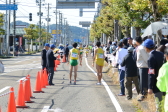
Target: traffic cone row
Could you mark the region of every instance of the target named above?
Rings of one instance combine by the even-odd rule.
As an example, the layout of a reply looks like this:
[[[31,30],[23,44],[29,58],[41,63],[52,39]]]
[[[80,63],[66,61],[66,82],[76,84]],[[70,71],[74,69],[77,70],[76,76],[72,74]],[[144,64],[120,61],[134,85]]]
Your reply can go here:
[[[26,80],[20,80],[19,84],[18,95],[16,99],[16,104],[15,102],[14,87],[10,88],[10,92],[8,104],[8,108],[7,112],[17,112],[16,109],[17,108],[27,108],[30,106],[26,106],[25,102],[26,103],[32,103],[35,101],[31,101],[30,98],[36,98],[32,96],[31,87],[30,79],[30,75],[27,75],[25,79]],[[34,93],[44,93],[44,91],[42,91],[42,88],[47,88],[45,87],[49,85],[48,82],[48,76],[46,68],[44,70],[38,71],[37,75],[35,88],[33,92]],[[59,62],[55,61],[55,67],[56,65],[55,69],[57,67],[58,63]],[[0,108],[0,112],[1,112],[1,106]]]
[[[36,98],[32,96],[30,79],[30,75],[27,75],[25,79],[26,80],[20,80],[19,84],[18,95],[16,101],[16,105],[15,103],[15,99],[14,90],[13,86],[11,89],[10,87],[10,92],[8,104],[8,111],[6,112],[17,112],[16,109],[17,108],[27,108],[30,106],[26,106],[25,102],[26,103],[32,103],[35,101],[31,101],[30,98]],[[36,83],[35,88],[33,92],[34,93],[44,93],[44,91],[42,91],[42,88],[47,88],[45,87],[49,85],[48,82],[48,76],[46,68],[45,69],[37,72]],[[55,60],[55,70],[56,68],[59,63],[59,61],[57,60]],[[1,112],[1,106],[0,108],[0,112]]]

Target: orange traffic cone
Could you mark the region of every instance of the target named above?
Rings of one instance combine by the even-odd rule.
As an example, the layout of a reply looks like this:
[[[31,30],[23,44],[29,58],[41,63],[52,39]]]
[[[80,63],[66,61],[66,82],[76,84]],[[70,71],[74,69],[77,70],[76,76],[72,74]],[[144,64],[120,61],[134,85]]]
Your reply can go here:
[[[18,112],[16,110],[15,97],[14,92],[14,88],[12,86],[10,89],[10,93],[8,103],[8,107],[7,112]],[[1,108],[0,111],[1,112]]]
[[[58,67],[57,64],[57,60],[54,61],[56,67]]]
[[[45,85],[48,86],[49,85],[48,82],[48,76],[46,68],[44,70],[45,81]]]
[[[60,59],[58,59],[58,65],[60,65]]]
[[[29,94],[30,98],[36,98],[32,96],[31,85],[30,79],[30,75],[27,75],[27,80],[28,78],[27,82],[30,89],[29,90]]]
[[[41,86],[40,73],[38,71],[36,81],[35,91],[34,89],[33,93],[44,93],[42,90]]]
[[[30,98],[30,85],[28,83],[28,77],[26,77],[26,81],[24,83],[24,88],[25,98],[25,102],[28,103],[33,103],[35,101],[31,101]]]
[[[64,54],[62,62],[65,63],[66,61],[65,55]]]
[[[58,60],[55,60],[55,61],[58,66]]]
[[[46,88],[45,83],[44,75],[43,74],[43,70],[41,70],[40,73],[41,85],[42,88]]]
[[[25,95],[23,87],[23,82],[21,79],[20,82],[18,92],[18,96],[16,102],[16,108],[27,108],[29,107],[25,105]]]

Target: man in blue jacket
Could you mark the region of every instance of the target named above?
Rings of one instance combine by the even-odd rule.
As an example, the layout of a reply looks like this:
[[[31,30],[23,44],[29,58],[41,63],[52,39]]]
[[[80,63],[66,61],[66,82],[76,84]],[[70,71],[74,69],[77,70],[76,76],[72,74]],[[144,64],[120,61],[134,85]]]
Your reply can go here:
[[[162,52],[159,52],[154,50],[155,46],[156,45],[152,42],[154,41],[150,39],[146,39],[143,44],[143,47],[144,45],[146,51],[149,53],[148,64],[149,69],[148,72],[149,77],[148,80],[148,92],[149,94],[153,94],[154,93],[156,100],[156,106],[157,112],[161,112],[159,111],[160,101],[162,101],[162,97],[163,93],[160,91],[156,85],[157,81],[158,74],[159,70],[163,64],[164,56]]]
[[[54,57],[53,49],[54,50],[55,49],[55,45],[53,43],[51,46],[50,44],[50,49],[48,50],[46,55],[47,67],[49,74],[48,78],[49,84],[50,85],[54,85],[52,81],[53,80],[54,70],[56,57]]]

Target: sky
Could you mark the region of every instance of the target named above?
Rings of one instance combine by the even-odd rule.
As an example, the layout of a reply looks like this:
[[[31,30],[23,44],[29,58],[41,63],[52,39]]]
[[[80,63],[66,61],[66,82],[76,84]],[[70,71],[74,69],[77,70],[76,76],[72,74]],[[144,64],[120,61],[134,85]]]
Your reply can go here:
[[[37,0],[16,0],[16,4],[18,4],[18,10],[16,12],[16,20],[19,20],[33,24],[37,24],[39,20],[39,16],[37,16],[37,12],[39,12],[39,6],[37,6],[36,1]],[[91,21],[92,23],[95,14],[97,10],[97,2],[95,8],[96,9],[84,9],[84,11],[94,11],[92,12],[85,12],[83,13],[83,17],[79,17],[79,9],[58,9],[58,11],[60,10],[63,14],[63,18],[67,18],[65,19],[67,20],[69,25],[74,26],[82,27],[79,25],[79,21]],[[51,8],[50,9],[50,16],[51,20],[50,24],[55,24],[56,18],[55,12],[54,14],[55,8],[56,5],[55,0],[48,0],[44,1],[42,0],[43,2],[41,3],[45,5],[43,7],[42,5],[42,10],[43,14],[42,21],[43,24],[46,24],[46,20],[45,19],[47,16],[47,4],[49,3]],[[29,19],[29,13],[32,13],[32,21],[30,22]],[[7,0],[0,0],[0,4],[5,4],[5,1]],[[5,13],[5,11],[1,10],[0,12]],[[11,21],[13,21],[13,18],[11,18]],[[12,0],[12,4],[13,2],[13,0]],[[12,13],[13,15],[13,12]]]

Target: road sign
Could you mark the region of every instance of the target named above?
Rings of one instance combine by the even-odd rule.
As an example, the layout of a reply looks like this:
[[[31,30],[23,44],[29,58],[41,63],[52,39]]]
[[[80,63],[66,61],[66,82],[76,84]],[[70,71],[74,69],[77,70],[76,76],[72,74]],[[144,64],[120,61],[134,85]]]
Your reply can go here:
[[[56,30],[52,30],[52,34],[61,34],[61,30],[57,30],[56,32]]]
[[[90,25],[82,25],[82,27],[90,27]]]
[[[74,39],[74,42],[82,42],[81,39]]]
[[[95,8],[95,0],[58,0],[57,3],[57,7],[56,5],[57,9],[68,9],[83,8]]]
[[[92,23],[89,21],[79,21],[79,25],[90,25]]]
[[[17,5],[11,4],[0,4],[0,10],[17,10],[18,9]]]

